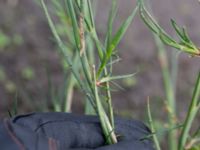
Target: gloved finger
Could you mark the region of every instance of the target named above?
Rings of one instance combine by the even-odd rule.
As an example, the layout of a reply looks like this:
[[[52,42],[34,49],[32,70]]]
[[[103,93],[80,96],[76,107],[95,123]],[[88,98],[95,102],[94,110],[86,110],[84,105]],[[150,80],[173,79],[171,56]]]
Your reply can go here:
[[[13,123],[21,126],[26,127],[39,134],[45,135],[46,137],[50,137],[59,141],[59,145],[60,149],[73,148],[78,148],[82,147],[89,148],[94,148],[105,144],[103,134],[102,136],[102,131],[98,121],[97,117],[86,117],[84,116],[65,113],[33,113],[33,114],[18,116],[13,119]]]
[[[59,141],[59,145],[61,149],[72,148],[79,148],[83,147],[88,148],[94,148],[99,147],[106,144],[104,139],[98,118],[97,117],[87,116],[74,115],[65,113],[35,113],[37,114],[32,114],[24,116],[19,116],[13,119],[13,123],[30,128],[30,129],[39,134],[46,135],[44,136],[50,137]],[[144,146],[144,144],[138,141],[141,137],[142,138],[151,132],[147,128],[143,123],[137,121],[133,121],[121,119],[115,119],[116,127],[115,131],[124,137],[122,141],[115,145],[111,145],[110,147],[116,147],[120,148],[120,144],[129,148],[128,144],[136,142],[135,144],[138,145],[141,143],[141,146]],[[131,141],[129,142],[127,144],[127,141]]]
[[[6,150],[47,150],[52,150],[56,148],[57,147],[56,142],[56,141],[43,135],[37,134],[31,130],[25,127],[20,126],[16,124],[12,124],[9,119],[5,119],[1,122],[0,123],[0,145],[1,149]]]

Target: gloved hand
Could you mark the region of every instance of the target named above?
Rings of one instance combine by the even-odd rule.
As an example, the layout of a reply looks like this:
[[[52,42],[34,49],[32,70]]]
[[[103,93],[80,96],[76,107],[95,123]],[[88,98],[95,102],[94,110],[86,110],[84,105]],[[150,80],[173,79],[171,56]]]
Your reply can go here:
[[[150,139],[140,140],[150,133],[149,129],[142,123],[138,121],[121,119],[115,118],[115,132],[120,135],[120,139],[117,144],[109,145],[105,145],[105,142],[100,125],[99,118],[92,116],[84,116],[66,113],[31,113],[33,114],[21,115],[17,116],[11,119],[4,120],[0,122],[0,148],[3,150],[73,150],[137,150],[154,150],[152,141]]]

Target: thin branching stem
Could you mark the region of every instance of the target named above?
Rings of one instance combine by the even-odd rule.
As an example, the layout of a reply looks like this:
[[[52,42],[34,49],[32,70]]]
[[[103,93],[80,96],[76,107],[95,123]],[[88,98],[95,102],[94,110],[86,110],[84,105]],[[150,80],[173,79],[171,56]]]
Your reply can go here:
[[[187,115],[186,119],[185,120],[183,129],[181,133],[178,146],[178,150],[184,150],[185,144],[186,144],[190,129],[191,129],[193,121],[198,112],[200,108],[200,98],[199,100],[200,94],[200,73],[199,71],[195,86],[193,93],[192,99],[190,105]]]
[[[159,38],[154,35],[155,41],[158,48],[158,57],[159,59],[162,72],[163,79],[164,83],[164,87],[165,89],[167,102],[166,107],[169,108],[168,111],[168,118],[170,126],[171,128],[175,123],[176,125],[176,106],[175,95],[173,89],[174,89],[171,78],[169,69],[169,65],[166,52],[164,46],[160,40]],[[177,148],[177,142],[176,140],[177,136],[177,132],[175,131],[173,131],[169,133],[169,145],[171,150],[176,150]]]
[[[48,21],[49,25],[54,36],[61,51],[64,56],[64,57],[66,60],[66,61],[71,68],[73,74],[80,86],[83,87],[83,85],[81,81],[80,80],[79,75],[76,69],[72,63],[71,59],[69,57],[68,53],[66,51],[65,46],[59,36],[56,30],[55,25],[54,25],[52,20],[50,16],[45,3],[44,4],[44,0],[41,0],[41,3],[43,8]]]
[[[168,110],[168,119],[170,127],[170,128],[174,126],[175,123],[176,125],[176,105],[174,89],[174,84],[172,83],[172,79],[170,74],[169,63],[164,45],[157,35],[155,35],[159,33],[157,32],[162,32],[157,30],[152,32],[154,37],[155,42],[158,50],[157,55],[158,53],[158,58],[160,63],[163,79],[166,96],[167,101],[166,103]],[[169,146],[170,150],[176,150],[177,148],[177,142],[176,137],[177,139],[177,133],[175,129],[174,131],[170,132],[169,133],[168,140],[169,138]],[[146,21],[146,25],[147,24],[152,21],[153,22],[155,22],[154,18],[145,8],[141,7],[140,6],[141,15],[143,20]],[[158,24],[157,23],[153,23],[156,28],[160,28]],[[151,21],[147,21],[145,15],[144,15],[145,14],[149,17]],[[147,5],[151,5],[148,3],[147,3]],[[151,7],[149,6],[150,8],[151,11]],[[163,32],[165,33],[164,30]]]
[[[113,129],[112,125],[111,125],[109,120],[101,103],[101,101],[99,97],[98,90],[98,88],[96,84],[94,84],[95,96],[95,100],[97,108],[98,114],[100,118],[100,122],[104,133],[104,135],[108,144],[113,144],[117,143],[117,139]],[[97,83],[96,76],[96,70],[94,65],[93,68],[93,73],[94,83]]]
[[[91,102],[91,105],[99,116],[102,129],[107,142],[107,144],[113,144],[117,142],[117,139],[114,130],[114,117],[113,112],[110,82],[114,80],[120,79],[132,76],[132,75],[111,76],[112,74],[112,56],[115,55],[115,50],[117,47],[128,28],[134,17],[138,9],[138,6],[133,10],[131,14],[122,24],[114,35],[112,35],[114,18],[115,18],[117,9],[115,0],[113,0],[113,4],[112,9],[109,16],[108,23],[108,33],[106,37],[105,44],[100,41],[96,31],[93,12],[91,2],[91,0],[65,0],[66,10],[69,26],[71,30],[67,33],[67,37],[70,42],[70,44],[63,43],[49,14],[45,4],[43,0],[41,0],[42,5],[44,10],[49,24],[53,34],[61,50],[65,57],[67,64],[72,68],[72,73],[70,77],[69,76],[70,81],[67,88],[65,90],[69,94],[65,98],[67,99],[64,104],[64,111],[70,111],[71,101],[71,95],[76,82],[72,79],[76,79],[78,84],[85,94],[88,101]],[[95,52],[92,48],[93,53],[89,52],[89,48],[88,44],[94,44],[98,51],[98,60],[94,62],[95,56],[94,57]],[[103,101],[105,97],[100,94],[106,93],[107,106],[103,107]],[[101,85],[97,85],[99,81],[106,84],[105,90]],[[97,61],[98,63],[97,73],[95,67],[92,68],[91,65],[96,63]],[[89,37],[89,42],[87,42],[87,37]],[[55,4],[59,4],[59,2],[55,2]],[[69,49],[71,50],[69,53]]]
[[[107,91],[106,89],[107,99],[108,107],[109,119],[114,130],[114,116],[113,112],[112,99],[110,89],[110,84],[107,80],[106,85],[106,87]],[[104,70],[105,76],[109,75],[108,74],[106,67]]]
[[[68,86],[67,89],[66,94],[67,92],[66,100],[64,102],[64,112],[71,112],[71,108],[73,96],[74,90],[75,80],[73,74],[71,74],[69,78]]]
[[[150,105],[149,98],[148,96],[147,102],[147,106],[148,116],[150,127],[152,133],[157,132],[155,130],[154,123],[152,118]],[[155,134],[151,135],[153,136],[153,140],[155,144],[157,150],[161,150],[157,135]]]

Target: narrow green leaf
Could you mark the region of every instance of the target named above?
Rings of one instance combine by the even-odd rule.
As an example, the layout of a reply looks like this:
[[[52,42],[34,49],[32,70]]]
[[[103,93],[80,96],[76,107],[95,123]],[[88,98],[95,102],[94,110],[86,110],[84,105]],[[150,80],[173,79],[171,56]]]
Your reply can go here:
[[[95,25],[94,20],[93,14],[92,7],[90,0],[87,0],[87,6],[89,10],[90,23],[92,28],[94,28]]]
[[[121,40],[127,30],[135,15],[138,9],[138,7],[136,7],[133,11],[132,13],[127,19],[121,26],[118,30],[117,32],[112,39],[110,44],[108,46],[108,50],[107,48],[106,53],[97,73],[97,77],[99,77],[103,70],[103,69],[109,60],[112,55],[113,51],[117,46]]]
[[[176,22],[172,19],[171,18],[171,22],[172,26],[181,39],[185,40],[185,37],[181,31],[181,30],[178,26]]]
[[[192,45],[190,46],[191,48],[193,44],[194,45],[192,41],[190,39],[185,28],[180,29],[180,27],[178,27],[177,23],[172,19],[171,18],[171,23],[176,32],[181,39],[181,41],[187,45]]]
[[[156,132],[154,132],[139,139],[142,140],[143,140],[153,137],[154,134],[161,135],[161,134],[165,135],[163,134],[168,133],[181,128],[183,127],[183,124],[180,124],[176,125],[172,126],[174,127],[169,128],[165,128]]]
[[[77,49],[79,49],[80,45],[80,40],[79,31],[78,33],[79,29],[77,21],[76,14],[74,8],[73,1],[71,0],[67,0],[67,6],[69,10],[69,13],[71,18],[73,30],[74,35],[74,39],[76,44]]]
[[[192,41],[191,41],[187,32],[185,28],[183,28],[182,31],[185,38],[185,41],[191,43],[193,45],[194,45]]]
[[[139,6],[140,6],[139,9],[140,9],[140,13],[141,17],[147,26],[151,28],[149,29],[153,29],[151,30],[156,33],[163,32],[165,31],[159,26],[159,25],[156,21],[146,9],[144,6],[143,2],[141,2]]]
[[[107,23],[108,21],[108,27],[106,37],[106,41],[105,44],[107,45],[104,47],[109,48],[106,46],[111,45],[110,44],[112,38],[113,24],[114,20],[116,16],[118,8],[117,10],[117,4],[116,0],[112,0],[112,5],[109,15]]]
[[[120,85],[119,84],[114,82],[115,81],[111,81],[110,83],[117,88],[119,88],[115,90],[114,88],[114,91],[116,91],[120,90],[125,91],[125,88],[124,88]]]
[[[156,28],[158,27],[155,27],[151,20],[150,21],[148,17],[146,17],[144,8],[143,7],[142,1],[141,3],[140,1],[138,5],[139,7],[139,11],[141,18],[145,24],[146,24],[148,28],[156,34],[160,33],[158,32],[160,31]]]
[[[100,82],[99,80],[100,85],[102,83],[109,82],[115,80],[127,78],[133,77],[136,73],[132,74],[124,75],[117,76],[113,76],[109,77],[111,76],[101,78]]]
[[[176,32],[180,38],[180,42],[175,41],[172,37],[167,34],[164,29],[162,29],[159,25],[154,19],[151,15],[146,9],[144,6],[144,4],[143,0],[138,0],[139,11],[140,13],[141,18],[143,21],[151,31],[155,33],[161,39],[164,44],[171,46],[179,50],[187,53],[193,56],[200,56],[200,51],[193,43],[190,39],[187,33],[184,28],[182,28],[178,27],[178,26],[174,20],[171,20],[171,23]]]
[[[111,42],[111,44],[108,49],[107,51],[110,53],[109,51],[113,51],[114,47],[115,49],[119,43],[127,30],[133,19],[136,14],[136,13],[138,9],[138,7],[136,7],[133,11],[132,13],[127,19],[121,26],[117,32],[114,36],[114,37]]]
[[[91,32],[91,35],[94,40],[96,46],[98,51],[98,55],[101,62],[102,62],[105,57],[105,50],[103,49],[105,49],[101,42],[100,41],[97,35],[96,30],[93,30],[93,32]]]

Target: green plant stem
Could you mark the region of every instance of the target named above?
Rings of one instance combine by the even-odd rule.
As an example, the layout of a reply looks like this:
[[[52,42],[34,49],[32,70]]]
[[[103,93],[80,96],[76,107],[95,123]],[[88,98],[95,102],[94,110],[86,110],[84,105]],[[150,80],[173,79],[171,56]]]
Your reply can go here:
[[[98,37],[95,29],[91,29],[93,30],[90,32],[93,39],[97,48],[98,52],[98,54],[100,61],[103,61],[103,57],[105,53],[104,52],[102,47],[102,43],[101,45],[100,41]]]
[[[93,52],[94,48],[94,44],[91,38],[91,37],[86,35],[87,51],[86,51],[88,55],[88,59],[90,63],[90,64],[94,64],[94,58],[95,60],[94,55],[95,57],[94,52],[94,50]],[[86,99],[85,106],[85,114],[90,115],[95,115],[97,114],[95,110],[95,109],[91,103],[92,102],[88,99]]]
[[[80,42],[80,46],[79,50],[80,54],[80,58],[83,71],[86,81],[86,82],[88,85],[88,87],[93,95],[94,97],[95,93],[94,95],[94,89],[92,87],[92,78],[90,72],[91,69],[90,68],[89,62],[88,58],[86,54],[85,36],[84,23],[84,14],[85,16],[84,12],[85,2],[86,1],[82,0],[80,2],[80,7],[81,11],[79,15],[79,30]]]
[[[184,126],[182,124],[178,124],[173,127],[171,128],[165,128],[155,132],[153,132],[150,134],[148,134],[148,135],[141,138],[139,139],[141,140],[148,139],[152,137],[153,137],[154,134],[159,135],[163,135],[164,137],[165,134],[174,130],[182,128]]]
[[[150,127],[152,133],[156,133],[155,126],[154,128],[154,123],[152,119],[151,111],[149,99],[148,97],[147,102],[147,106],[148,116]],[[157,150],[161,150],[158,139],[156,134],[151,135],[153,136],[153,140],[155,144]]]
[[[49,14],[46,6],[44,2],[44,0],[40,0],[44,11],[48,21],[50,27],[53,34],[60,49],[68,65],[69,65],[72,72],[72,73],[77,81],[78,84],[82,90],[86,93],[87,97],[90,95],[90,100],[91,98],[91,90],[88,89],[91,87],[90,85],[89,88],[85,84],[82,80],[80,76],[79,70],[77,68],[77,63],[72,63],[72,61],[68,52],[64,44],[61,40],[57,32],[54,24]],[[80,54],[79,52],[80,50],[80,38],[78,33],[76,32],[78,31],[77,26],[77,22],[75,21],[72,22],[76,25],[72,27],[74,28],[73,29],[74,35],[76,47],[78,51],[76,52]],[[71,0],[67,0],[66,3],[66,4],[70,4],[69,3],[71,4],[66,6],[70,7],[69,12],[72,11],[70,14],[71,19],[76,19],[75,14],[73,7],[72,2]],[[89,68],[84,74],[86,77],[87,80],[88,78],[88,72],[86,72],[90,70]],[[82,63],[82,67],[83,65],[86,69],[86,65]],[[83,61],[83,57],[81,57],[81,61]],[[80,58],[79,56],[78,58]],[[94,96],[94,93],[93,94]]]
[[[66,95],[64,102],[64,112],[71,112],[72,100],[73,98],[74,88],[76,84],[76,80],[75,80],[73,72],[72,74],[71,72],[68,78],[67,88],[63,91],[67,94]],[[75,56],[73,60],[73,63],[75,67],[75,68],[79,69],[80,67],[80,65],[78,61],[79,61],[79,52],[78,54],[76,51]]]
[[[108,107],[109,115],[109,119],[111,123],[111,125],[113,128],[114,130],[114,117],[112,103],[111,93],[109,89],[110,89],[110,85],[109,82],[106,82],[106,87],[107,91],[106,89],[107,99]],[[106,67],[104,70],[105,76],[107,76],[108,75]]]
[[[100,61],[103,61],[103,54],[104,56],[102,46],[99,40],[97,35],[96,30],[94,27],[94,21],[92,11],[90,0],[87,0],[87,2],[89,10],[89,14],[90,18],[91,26],[90,28],[92,29],[91,34],[95,42],[97,48]],[[107,101],[108,105],[109,119],[111,123],[111,125],[114,129],[114,118],[112,104],[111,94],[109,88],[110,90],[110,87],[109,82],[106,82],[106,86],[107,90],[106,89]],[[106,67],[104,67],[104,75],[107,76],[108,72]]]
[[[84,89],[83,86],[84,88],[84,86],[79,78],[79,73],[78,73],[76,68],[74,68],[74,64],[72,64],[71,59],[70,59],[65,47],[65,46],[61,40],[57,32],[54,23],[53,25],[53,21],[52,21],[47,9],[46,4],[45,6],[44,0],[40,0],[44,11],[48,21],[49,25],[54,36],[59,47],[67,62],[71,69],[73,74],[81,88]]]
[[[113,125],[112,127],[114,121],[113,116],[112,106],[110,106],[111,105],[111,95],[109,89],[107,91],[109,102],[108,104],[110,104],[109,107],[110,119],[110,121],[104,118],[107,118],[107,116],[100,102],[100,100],[98,96],[98,93],[96,83],[97,83],[95,80],[94,84],[95,84],[94,92],[91,84],[91,77],[89,73],[90,68],[89,67],[88,60],[85,51],[85,46],[84,29],[83,23],[84,13],[84,9],[83,11],[84,5],[84,0],[81,0],[81,13],[79,25],[81,26],[79,28],[80,32],[80,40],[81,46],[80,55],[81,61],[83,68],[83,70],[85,74],[88,84],[91,89],[92,93],[94,93],[96,102],[96,104],[98,111],[99,116],[102,124],[105,124],[105,126],[103,125],[101,126],[103,127],[105,131],[104,134],[107,135],[111,135],[111,139],[109,136],[108,139],[108,144],[112,144],[117,142],[116,137],[113,130]],[[96,81],[96,74],[94,77]],[[107,83],[107,86],[109,86],[109,83]],[[111,125],[110,123],[111,120]],[[106,71],[106,68],[105,69]],[[111,110],[110,108],[111,107]],[[101,115],[102,114],[104,115]]]
[[[71,18],[73,30],[74,35],[74,39],[76,44],[77,49],[79,49],[80,45],[80,39],[79,35],[78,30],[79,29],[76,16],[75,11],[73,5],[73,1],[71,0],[67,0],[67,4],[69,11],[70,16]]]
[[[178,150],[184,150],[185,144],[186,144],[189,133],[190,130],[194,119],[196,115],[200,108],[200,98],[199,100],[200,94],[200,73],[199,71],[198,75],[194,90],[192,98],[188,112],[184,123],[183,129],[181,133],[178,146]]]
[[[92,38],[93,39],[98,51],[98,54],[100,61],[103,61],[103,57],[104,55],[103,51],[103,47],[98,37],[95,26],[92,8],[90,0],[87,0],[87,5],[89,17],[88,16],[89,20],[89,23],[87,23],[89,27],[89,32]]]
[[[94,84],[95,96],[95,100],[97,108],[98,116],[99,114],[100,122],[104,133],[105,139],[106,137],[107,144],[113,144],[117,143],[117,139],[112,126],[110,123],[110,122],[103,107],[99,97],[98,90],[96,83],[97,83],[96,76],[95,66],[93,66],[93,72]]]
[[[72,20],[72,24],[74,36],[75,41],[76,45],[76,48],[80,56],[79,59],[80,57],[83,73],[86,80],[87,86],[87,87],[85,85],[83,86],[82,87],[83,90],[87,88],[88,89],[91,89],[87,91],[94,91],[90,88],[92,88],[91,77],[89,70],[90,72],[90,70],[87,57],[85,51],[85,43],[84,26],[83,22],[84,14],[84,9],[85,1],[81,0],[80,3],[80,7],[79,22],[79,27],[78,25],[74,8],[73,3],[71,0],[68,0],[67,2],[71,19]],[[94,93],[93,94],[94,96]]]
[[[176,104],[174,90],[173,92],[174,87],[172,83],[172,82],[169,69],[167,55],[164,46],[158,37],[154,35],[155,41],[158,48],[158,57],[160,62],[162,73],[164,84],[165,89],[166,93],[167,104],[168,112],[168,118],[170,126],[171,127],[173,127],[176,122]],[[172,150],[176,150],[177,148],[177,132],[175,131],[171,131],[168,138],[169,140],[169,149]]]
[[[171,58],[171,80],[172,82],[174,95],[176,95],[176,87],[177,81],[178,67],[179,67],[178,62],[179,56],[181,52],[174,49],[173,51],[172,49]]]
[[[167,59],[167,54],[165,48],[163,44],[156,34],[154,32],[153,34],[157,48],[158,48],[158,57],[160,64],[162,72],[162,74],[164,85],[166,96],[167,102],[168,114],[168,119],[171,129],[176,123],[176,106],[175,95],[174,90],[175,84],[172,83],[172,79],[170,74],[168,58]],[[169,149],[172,150],[176,150],[177,148],[177,133],[174,129],[174,131],[169,132],[169,138],[168,136],[169,145]],[[151,4],[147,3],[149,6],[150,8],[150,5]]]
[[[76,83],[74,78],[72,73],[69,78],[68,86],[67,89],[66,94],[67,92],[67,96],[64,103],[64,112],[71,112],[71,108],[73,95],[75,83]]]
[[[93,14],[92,11],[91,1],[89,0],[87,0],[87,4],[89,11],[89,15],[91,27],[94,28],[95,25],[94,20]]]

